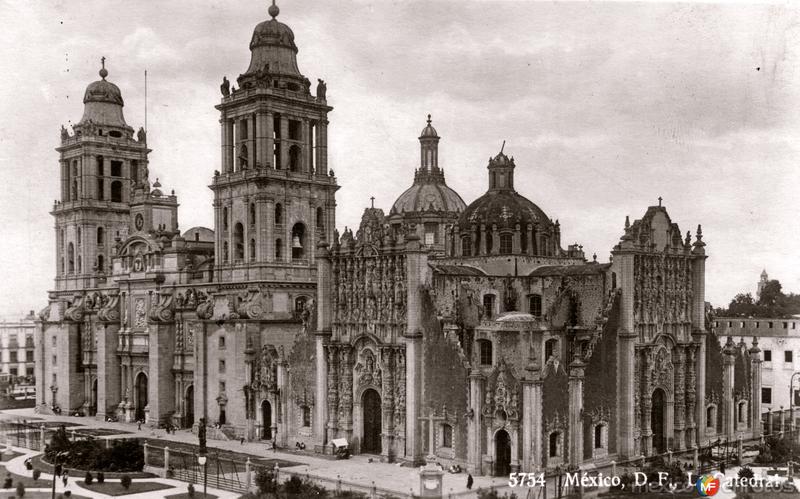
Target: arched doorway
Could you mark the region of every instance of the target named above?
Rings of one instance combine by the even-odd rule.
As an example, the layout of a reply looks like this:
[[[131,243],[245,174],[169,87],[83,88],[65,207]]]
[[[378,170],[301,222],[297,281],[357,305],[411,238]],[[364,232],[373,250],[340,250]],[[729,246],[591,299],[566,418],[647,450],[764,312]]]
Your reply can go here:
[[[145,408],[148,403],[148,380],[146,375],[142,372],[137,375],[135,384],[136,404],[135,416],[137,421],[144,420],[145,418]]]
[[[658,388],[653,392],[652,399],[651,419],[652,441],[652,447],[654,452],[660,454],[666,452],[666,436],[664,432],[664,424],[665,402],[666,396],[663,389]]]
[[[381,401],[380,396],[376,390],[372,389],[367,389],[362,396],[363,424],[363,438],[361,448],[361,452],[368,453],[380,454],[382,450],[381,437],[382,426],[381,415]]]
[[[186,390],[184,401],[185,407],[185,411],[184,426],[188,428],[193,427],[194,417],[194,393],[193,385],[190,385]]]
[[[511,446],[510,437],[507,431],[503,430],[499,430],[495,436],[495,461],[494,476],[507,476],[510,474],[511,454]]]
[[[261,405],[262,421],[262,429],[261,438],[267,440],[272,438],[271,429],[272,424],[271,415],[271,405],[268,400],[264,400]]]

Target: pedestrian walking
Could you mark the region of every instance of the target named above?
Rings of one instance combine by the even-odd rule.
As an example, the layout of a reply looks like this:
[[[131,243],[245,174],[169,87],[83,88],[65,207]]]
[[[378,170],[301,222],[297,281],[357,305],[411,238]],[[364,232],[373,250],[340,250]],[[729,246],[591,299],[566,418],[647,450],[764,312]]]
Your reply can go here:
[[[242,436],[240,443],[242,445],[244,444],[245,440],[244,436],[243,438]]]
[[[720,464],[720,470],[723,475],[725,474],[725,462],[723,459]]]
[[[473,486],[474,480],[471,474],[468,474],[467,483],[467,489],[471,490],[472,486]]]
[[[141,420],[139,420],[137,421],[138,425],[138,429],[140,432],[141,428]]]
[[[68,483],[69,471],[70,470],[64,469],[62,474],[62,478],[63,486],[66,487]]]

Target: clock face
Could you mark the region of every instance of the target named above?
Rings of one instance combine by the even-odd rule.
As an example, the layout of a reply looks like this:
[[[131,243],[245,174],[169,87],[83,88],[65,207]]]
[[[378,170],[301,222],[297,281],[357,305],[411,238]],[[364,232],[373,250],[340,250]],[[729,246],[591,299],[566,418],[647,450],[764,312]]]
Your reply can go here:
[[[143,225],[144,221],[143,222],[143,217],[141,214],[137,214],[135,218],[135,228],[138,230],[142,230]]]

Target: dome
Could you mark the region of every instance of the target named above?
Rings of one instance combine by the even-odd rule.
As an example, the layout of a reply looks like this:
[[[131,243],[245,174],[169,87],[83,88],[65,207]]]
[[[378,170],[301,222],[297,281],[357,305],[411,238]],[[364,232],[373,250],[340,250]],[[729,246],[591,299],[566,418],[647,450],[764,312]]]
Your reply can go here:
[[[105,58],[102,61],[103,67],[99,72],[101,79],[88,85],[83,98],[84,108],[84,113],[79,124],[91,122],[100,125],[106,125],[128,128],[124,118],[122,110],[124,103],[120,90],[118,86],[106,80],[108,73],[104,66]]]
[[[514,228],[518,222],[522,228],[528,225],[548,226],[553,224],[545,213],[535,204],[523,196],[512,190],[500,190],[488,192],[473,202],[463,211],[457,223],[462,231],[468,230],[473,224],[485,224],[488,228],[495,224],[500,228]]]
[[[458,194],[444,183],[416,183],[399,196],[390,211],[390,215],[407,213],[412,212],[422,212],[426,211],[435,212],[453,212],[460,213],[466,208],[466,204]]]
[[[419,139],[430,138],[439,138],[438,134],[434,127],[432,126],[431,121],[431,116],[432,115],[428,114],[427,126],[423,129],[420,135]]]
[[[279,10],[276,5],[272,5],[269,10],[272,19],[260,23],[256,26],[250,43],[251,61],[246,74],[252,74],[261,71],[267,71],[274,74],[301,76],[297,65],[296,56],[298,49],[295,43],[295,36],[292,30],[286,25],[276,20]]]

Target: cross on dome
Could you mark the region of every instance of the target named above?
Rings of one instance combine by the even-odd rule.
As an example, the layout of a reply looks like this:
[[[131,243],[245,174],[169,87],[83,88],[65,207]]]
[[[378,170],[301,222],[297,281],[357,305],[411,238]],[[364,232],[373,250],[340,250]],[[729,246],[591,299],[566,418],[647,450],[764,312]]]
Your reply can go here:
[[[268,8],[268,13],[273,19],[277,17],[280,11],[279,7],[276,4],[276,0],[272,0],[272,5]]]
[[[108,71],[105,68],[105,63],[106,57],[102,55],[101,60],[101,69],[99,72],[99,74],[104,81],[107,75],[108,75]]]

